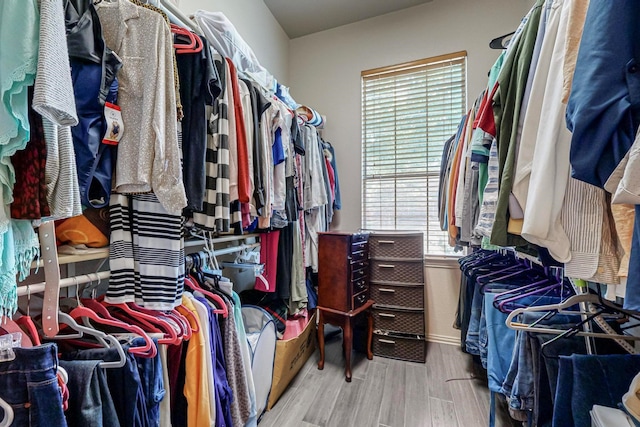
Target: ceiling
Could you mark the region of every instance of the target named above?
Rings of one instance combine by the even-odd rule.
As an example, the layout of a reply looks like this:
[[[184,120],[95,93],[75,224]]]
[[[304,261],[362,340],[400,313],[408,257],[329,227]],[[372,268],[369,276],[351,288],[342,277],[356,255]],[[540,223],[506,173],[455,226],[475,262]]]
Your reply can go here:
[[[292,0],[264,0],[264,2],[287,34],[291,39],[344,25],[425,3],[433,0]]]

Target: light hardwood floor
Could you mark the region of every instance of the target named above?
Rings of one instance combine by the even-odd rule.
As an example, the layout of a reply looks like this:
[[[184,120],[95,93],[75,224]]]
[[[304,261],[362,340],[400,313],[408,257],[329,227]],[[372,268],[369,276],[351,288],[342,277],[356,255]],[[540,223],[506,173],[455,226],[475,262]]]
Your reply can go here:
[[[318,351],[310,358],[272,410],[266,413],[261,420],[259,427],[415,427],[488,427],[489,394],[485,379],[479,376],[470,356],[461,352],[458,346],[433,343],[427,343],[427,360],[425,364],[405,362],[377,357],[370,361],[363,355],[355,353],[353,357],[353,378],[351,384],[344,381],[341,334],[326,342],[325,368],[321,371],[317,369]],[[513,426],[503,406],[499,406],[497,414],[496,426],[501,427]]]

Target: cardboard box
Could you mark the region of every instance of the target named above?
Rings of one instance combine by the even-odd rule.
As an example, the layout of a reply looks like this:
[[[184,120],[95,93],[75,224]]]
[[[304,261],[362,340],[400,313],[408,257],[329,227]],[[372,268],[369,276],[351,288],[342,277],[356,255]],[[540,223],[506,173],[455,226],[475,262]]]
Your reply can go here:
[[[287,340],[277,340],[276,347],[272,385],[269,397],[267,409],[270,410],[275,404],[286,389],[289,384],[304,365],[314,351],[316,346],[316,315],[314,313],[306,327],[298,337]]]

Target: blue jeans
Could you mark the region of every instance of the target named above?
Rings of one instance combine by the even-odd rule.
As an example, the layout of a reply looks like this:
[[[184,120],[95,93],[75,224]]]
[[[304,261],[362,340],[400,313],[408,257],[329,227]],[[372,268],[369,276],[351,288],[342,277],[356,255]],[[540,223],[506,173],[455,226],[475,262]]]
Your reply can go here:
[[[501,391],[508,399],[511,409],[533,411],[535,407],[535,393],[536,369],[534,366],[534,359],[537,355],[532,348],[530,340],[525,331],[518,331],[516,339],[516,344],[512,361],[502,387]],[[541,322],[540,325],[553,328],[555,324],[560,328],[571,327],[566,324],[572,325],[580,321],[579,316],[572,316],[557,314],[552,317]],[[530,324],[540,318],[545,312],[532,312],[523,314],[522,321],[525,323]],[[557,303],[557,300],[549,299],[536,305]]]
[[[640,310],[640,263],[636,262],[630,262],[628,276],[626,291],[624,304],[624,308],[637,311]],[[635,210],[635,220],[631,251],[631,260],[637,260],[640,256],[640,205],[636,205]]]
[[[473,289],[473,296],[471,302],[469,322],[466,335],[465,344],[466,352],[473,355],[480,355],[479,341],[480,325],[483,301],[483,297],[480,292],[478,284],[470,279],[468,279]]]
[[[70,394],[69,407],[66,416],[69,427],[121,427],[107,381],[105,370],[99,367],[101,360],[79,360],[67,361],[61,360],[60,364],[68,373],[69,377],[68,386]]]
[[[611,407],[616,407],[622,398],[623,394],[627,392],[632,379],[640,372],[640,355],[606,355],[602,356],[574,354],[570,356],[560,356],[560,361],[556,395],[554,407],[553,427],[578,427],[591,425],[589,413],[594,404]]]
[[[149,422],[146,399],[142,387],[139,372],[134,357],[128,353],[126,355],[126,362],[123,367],[106,369],[107,381],[119,421],[121,426],[134,427],[149,427]],[[90,349],[88,350],[79,350],[62,356],[67,360],[92,360],[115,361],[119,359],[118,355],[115,349]]]
[[[142,388],[146,401],[149,424],[152,427],[157,427],[160,423],[160,403],[164,397],[166,392],[163,377],[163,371],[159,351],[154,358],[134,357],[138,368]],[[144,339],[138,338],[132,342],[132,346],[143,345]],[[157,341],[154,341],[157,348]]]
[[[55,344],[47,344],[31,348],[13,348],[16,356],[14,360],[0,363],[0,397],[13,407],[14,417],[12,426],[19,427],[43,426],[52,427],[66,427],[67,423],[64,416],[61,396],[56,373],[58,364],[57,353],[57,348]]]

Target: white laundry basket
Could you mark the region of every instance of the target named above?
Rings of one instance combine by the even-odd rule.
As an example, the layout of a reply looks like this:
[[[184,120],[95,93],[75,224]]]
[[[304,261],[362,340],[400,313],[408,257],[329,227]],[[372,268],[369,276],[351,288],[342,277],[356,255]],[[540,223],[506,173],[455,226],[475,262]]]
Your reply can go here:
[[[251,367],[255,385],[257,414],[259,418],[266,408],[272,383],[277,336],[275,323],[271,315],[259,306],[242,306],[242,315],[252,357]]]

